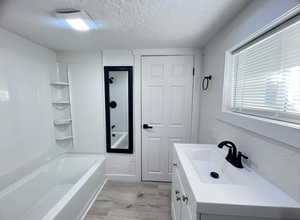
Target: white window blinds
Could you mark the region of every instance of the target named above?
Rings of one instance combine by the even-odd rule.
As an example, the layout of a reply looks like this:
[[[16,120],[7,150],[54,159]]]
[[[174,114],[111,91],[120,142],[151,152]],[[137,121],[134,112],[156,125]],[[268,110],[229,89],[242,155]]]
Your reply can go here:
[[[233,54],[234,58],[234,70],[232,98],[232,111],[281,120],[296,123],[300,123],[300,21],[299,21],[288,26],[257,42],[252,45]]]

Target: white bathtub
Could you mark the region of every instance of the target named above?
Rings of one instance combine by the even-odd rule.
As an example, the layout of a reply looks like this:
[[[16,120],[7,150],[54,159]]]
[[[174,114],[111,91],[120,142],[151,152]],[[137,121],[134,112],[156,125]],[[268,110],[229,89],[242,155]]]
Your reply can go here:
[[[21,179],[0,192],[0,220],[77,220],[82,218],[90,204],[102,187],[105,181],[104,170],[104,163],[105,159],[103,155],[75,154],[63,154],[44,165],[27,176]]]

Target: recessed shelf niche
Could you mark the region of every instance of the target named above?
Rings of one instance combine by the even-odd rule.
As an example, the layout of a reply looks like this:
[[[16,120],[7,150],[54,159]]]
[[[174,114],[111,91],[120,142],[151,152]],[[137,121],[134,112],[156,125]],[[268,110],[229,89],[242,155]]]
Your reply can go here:
[[[72,122],[71,105],[69,77],[69,64],[59,62],[57,65],[57,70],[51,77],[51,84],[50,82],[52,97],[52,102],[54,118],[53,122],[55,131],[55,139],[58,144],[64,146],[73,146],[73,135]]]

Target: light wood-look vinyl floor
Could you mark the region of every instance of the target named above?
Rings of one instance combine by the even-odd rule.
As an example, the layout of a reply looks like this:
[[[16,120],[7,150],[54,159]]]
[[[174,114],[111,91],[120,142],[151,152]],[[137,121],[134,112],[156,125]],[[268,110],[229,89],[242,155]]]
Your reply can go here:
[[[170,196],[171,192],[171,183],[148,182],[134,183],[130,182],[108,181],[92,206],[84,220],[171,220],[171,200]]]

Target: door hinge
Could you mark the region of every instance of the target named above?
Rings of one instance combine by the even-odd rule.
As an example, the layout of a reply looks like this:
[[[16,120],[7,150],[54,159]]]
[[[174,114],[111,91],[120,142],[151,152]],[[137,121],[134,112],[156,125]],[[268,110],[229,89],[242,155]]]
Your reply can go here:
[[[195,74],[195,68],[193,68],[193,77]]]

